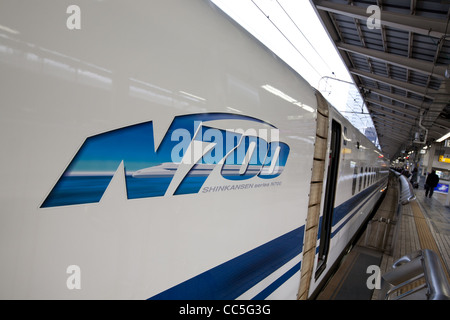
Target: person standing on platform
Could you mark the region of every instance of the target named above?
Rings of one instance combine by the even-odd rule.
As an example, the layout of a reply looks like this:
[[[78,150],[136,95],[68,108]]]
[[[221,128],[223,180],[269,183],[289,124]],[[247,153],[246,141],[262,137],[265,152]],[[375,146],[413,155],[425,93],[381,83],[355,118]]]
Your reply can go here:
[[[434,190],[434,189],[437,185],[439,181],[439,177],[437,175],[435,170],[433,170],[428,176],[425,183],[425,197],[427,197],[429,193],[429,198],[431,198],[433,194]]]

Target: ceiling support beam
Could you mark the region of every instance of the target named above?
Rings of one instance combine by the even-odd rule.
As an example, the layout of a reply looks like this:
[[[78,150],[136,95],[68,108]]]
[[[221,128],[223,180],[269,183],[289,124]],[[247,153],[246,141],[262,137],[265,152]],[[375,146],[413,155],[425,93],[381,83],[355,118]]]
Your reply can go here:
[[[395,134],[394,131],[389,131],[388,129],[384,129],[383,134],[378,138],[381,140],[390,138],[395,139],[401,142],[402,143],[408,143],[412,140],[411,139],[410,137],[406,137]]]
[[[394,140],[398,142],[400,144],[407,144],[411,141],[407,141],[407,139],[390,134],[388,135],[384,135],[379,138],[380,141],[386,142],[386,140]]]
[[[440,118],[450,104],[450,79],[445,78],[445,71],[449,65],[437,64],[447,42],[450,37],[450,26],[448,22],[450,11],[441,12],[443,17],[439,19],[421,15],[416,9],[418,0],[407,0],[409,7],[406,11],[398,11],[385,4],[386,0],[372,1],[380,10],[379,20],[381,27],[376,30],[377,44],[381,41],[382,47],[370,46],[368,42],[373,35],[366,31],[365,26],[369,18],[375,18],[372,11],[367,12],[370,1],[362,1],[310,0],[351,75],[368,108],[379,138],[379,143],[392,155],[400,153],[395,149],[412,144],[416,132],[420,132],[419,121],[428,131],[428,140],[432,141],[450,129],[447,118]],[[396,30],[404,31],[406,38],[407,54],[396,54],[389,47],[395,40],[387,37]],[[415,46],[425,47],[417,44],[423,37],[430,38],[430,53],[436,48],[433,61],[413,55]],[[347,43],[349,33],[353,37],[359,38],[361,45],[356,42]],[[398,75],[393,69],[401,69]],[[428,79],[422,85],[422,78]],[[406,76],[402,75],[406,70]]]
[[[404,142],[404,140],[401,140],[401,139],[390,136],[390,137],[385,136],[385,137],[380,138],[382,139],[384,144],[388,144],[386,143],[386,139],[388,141],[393,141],[393,142],[398,144],[399,145],[403,144]],[[389,143],[390,146],[393,143]],[[394,148],[397,149],[398,149],[398,147]]]
[[[398,120],[411,125],[411,126],[416,124],[416,120],[414,119],[408,118],[399,114],[395,114],[387,110],[383,110],[376,108],[372,108],[371,112],[372,111],[374,113],[380,113],[387,116],[392,118],[392,120]]]
[[[398,135],[404,135],[409,137],[409,133],[412,127],[412,125],[408,123],[406,123],[393,119],[388,118],[379,114],[381,115],[374,115],[372,119],[373,119],[373,122],[382,125],[382,126],[391,128],[398,131]]]
[[[382,76],[381,76],[360,70],[353,68],[349,68],[349,72],[355,75],[373,80],[379,82],[404,90],[409,91],[428,98],[433,99],[433,95],[437,94],[438,92],[437,90],[431,89],[397,80]]]
[[[443,130],[447,132],[450,131],[450,123],[447,121],[443,119],[438,119],[434,122],[433,127],[434,128],[438,127],[438,128]]]
[[[431,127],[428,132],[428,137],[431,138],[437,139],[441,137],[450,131],[448,129],[446,130],[434,125],[434,126]]]
[[[440,65],[436,65],[431,62],[405,57],[398,55],[376,50],[370,49],[363,47],[348,44],[341,42],[337,42],[336,47],[341,50],[361,55],[368,58],[372,58],[389,64],[401,67],[412,70],[441,79],[445,79],[445,71],[447,66]]]
[[[380,141],[383,141],[387,139],[395,139],[395,140],[400,142],[403,144],[408,144],[413,140],[408,137],[399,136],[392,133],[393,132],[385,131],[387,132],[383,132],[383,134],[378,137]]]
[[[409,137],[410,132],[411,128],[411,124],[405,123],[400,122],[394,119],[386,118],[388,117],[381,115],[383,114],[375,114],[373,117],[373,122],[385,128],[387,128],[398,131],[396,133],[401,136]]]
[[[401,113],[412,117],[415,119],[419,118],[420,114],[416,111],[414,111],[399,107],[379,101],[367,98],[366,97],[365,101],[371,104],[375,104],[379,106],[381,106],[390,110],[392,110],[398,113]]]
[[[375,111],[372,117],[372,119],[374,122],[376,117],[377,118],[377,122],[383,124],[387,126],[390,126],[396,130],[397,130],[402,134],[409,135],[410,130],[415,127],[415,124],[401,120],[401,119],[392,118],[391,116],[386,114],[386,113]]]
[[[377,122],[379,126],[383,127],[383,132],[382,136],[386,136],[386,134],[398,137],[399,138],[403,139],[403,141],[411,139],[410,138],[410,134],[408,133],[402,132],[404,133],[399,133],[396,129],[389,125],[384,124],[379,122]]]
[[[450,79],[445,79],[447,80],[442,81],[438,93],[434,95],[434,99],[432,105],[428,109],[424,115],[423,124],[425,126],[432,126],[442,112],[450,102]]]
[[[381,96],[409,105],[418,109],[424,108],[427,109],[429,108],[431,104],[429,103],[420,102],[419,100],[410,98],[379,89],[365,87],[371,92],[369,93],[374,93],[380,96]]]
[[[440,38],[447,35],[446,34],[447,21],[428,18],[415,15],[408,15],[386,11],[381,11],[381,17],[380,21],[381,25],[390,27],[431,37]],[[365,21],[373,14],[366,12],[367,8],[363,7],[354,6],[346,4],[340,4],[329,1],[321,0],[314,0],[312,1],[318,10],[330,12]]]
[[[405,144],[405,139],[397,137],[391,135],[387,135],[379,138],[380,142],[384,145],[387,145],[386,140],[389,141],[394,141],[400,145]],[[393,147],[391,142],[390,144],[389,142],[389,146],[392,147]],[[393,148],[396,149],[398,149],[398,146],[397,146]]]

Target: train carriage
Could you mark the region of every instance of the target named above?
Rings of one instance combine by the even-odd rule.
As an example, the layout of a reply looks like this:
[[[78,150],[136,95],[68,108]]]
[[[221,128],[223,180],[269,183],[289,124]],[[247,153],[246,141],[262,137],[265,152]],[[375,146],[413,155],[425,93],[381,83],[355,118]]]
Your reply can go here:
[[[78,6],[82,19],[79,28],[70,28],[66,3],[50,1],[28,2],[26,11],[18,1],[2,1],[0,39],[0,145],[3,152],[0,162],[0,199],[2,206],[0,218],[0,298],[113,299],[292,299],[312,297],[364,222],[387,184],[387,168],[382,153],[331,106],[305,80],[210,2],[172,0],[168,1],[134,1],[80,2]]]

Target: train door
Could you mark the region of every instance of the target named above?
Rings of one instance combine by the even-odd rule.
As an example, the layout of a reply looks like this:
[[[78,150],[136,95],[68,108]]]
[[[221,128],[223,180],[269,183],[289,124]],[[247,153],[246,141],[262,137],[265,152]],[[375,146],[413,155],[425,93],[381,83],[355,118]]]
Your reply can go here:
[[[320,234],[318,262],[315,277],[317,279],[326,267],[326,263],[328,255],[331,236],[332,219],[333,215],[334,206],[338,173],[340,153],[341,143],[341,125],[337,122],[333,120],[332,123],[332,131],[330,145],[329,158],[326,188],[324,202],[324,209]]]

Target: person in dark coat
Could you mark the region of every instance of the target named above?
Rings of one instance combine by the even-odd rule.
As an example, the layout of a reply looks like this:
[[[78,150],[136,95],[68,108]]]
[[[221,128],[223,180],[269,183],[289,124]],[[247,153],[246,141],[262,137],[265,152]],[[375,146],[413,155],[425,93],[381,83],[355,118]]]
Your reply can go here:
[[[427,197],[429,193],[429,197],[430,199],[433,195],[434,189],[437,185],[439,181],[439,178],[434,169],[428,176],[425,183],[425,189],[426,189],[425,193],[425,197]]]

